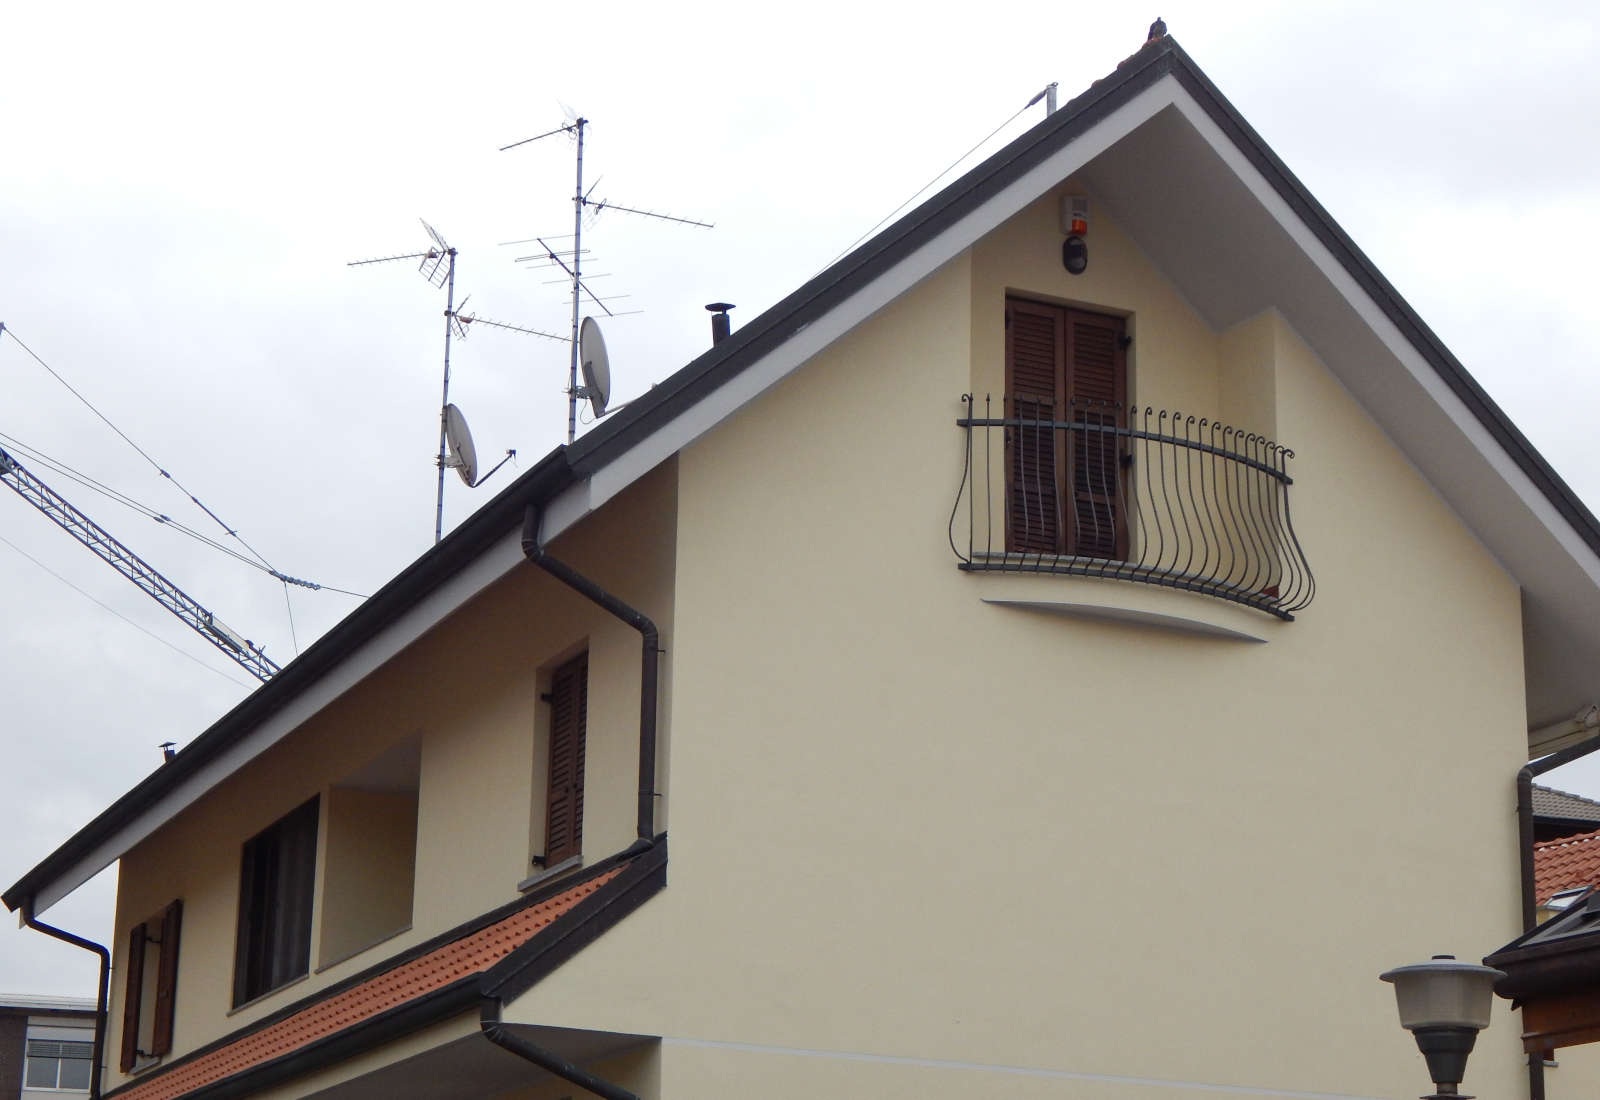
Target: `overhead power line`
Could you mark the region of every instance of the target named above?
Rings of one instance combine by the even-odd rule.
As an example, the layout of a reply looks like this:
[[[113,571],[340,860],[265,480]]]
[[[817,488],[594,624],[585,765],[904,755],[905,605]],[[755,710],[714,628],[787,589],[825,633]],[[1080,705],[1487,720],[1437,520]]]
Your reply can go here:
[[[328,591],[364,599],[364,594],[299,578],[280,571],[245,539],[176,478],[20,338],[4,323],[0,321],[0,337],[8,337],[147,462],[150,466],[187,496],[189,500],[248,552],[248,556],[235,551],[162,513],[131,498],[55,460],[48,459],[35,449],[24,448],[59,472],[85,486],[137,510],[158,522],[172,527],[199,541],[263,572],[284,584],[320,591]]]
[[[239,687],[247,689],[251,686],[210,665],[161,637],[98,599],[74,583],[53,570],[47,565],[1,535],[0,542],[7,546],[42,570],[103,610],[193,663]]]

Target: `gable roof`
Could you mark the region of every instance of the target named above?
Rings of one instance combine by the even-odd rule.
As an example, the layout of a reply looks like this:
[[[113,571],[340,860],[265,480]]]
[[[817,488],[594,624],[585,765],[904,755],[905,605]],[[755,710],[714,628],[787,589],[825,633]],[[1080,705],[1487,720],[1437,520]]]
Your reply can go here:
[[[1535,817],[1570,822],[1591,822],[1600,827],[1600,802],[1559,790],[1534,784],[1532,790],[1532,807]]]
[[[1600,830],[1566,837],[1534,845],[1535,894],[1538,904],[1544,904],[1553,894],[1565,890],[1600,884]]]
[[[1150,41],[1115,70],[972,170],[566,447],[556,448],[274,677],[0,895],[11,910],[31,899],[42,912],[522,560],[516,530],[526,507],[540,508],[548,541],[753,399],[1067,177],[1082,170],[1156,264],[1173,275],[1210,325],[1225,328],[1253,306],[1289,308],[1291,323],[1523,588],[1529,725],[1552,722],[1600,696],[1592,670],[1600,667],[1600,523],[1171,37]],[[1174,201],[1148,190],[1174,171],[1205,179]],[[1232,291],[1209,277],[1218,249],[1231,258]]]
[[[104,1095],[129,1100],[170,1100],[182,1096],[242,1096],[470,1009],[490,998],[511,999],[658,891],[665,882],[666,841],[663,836],[647,851],[621,862],[610,860],[589,870],[577,881],[568,880],[452,930],[329,989],[317,993],[171,1063],[151,1069]]]

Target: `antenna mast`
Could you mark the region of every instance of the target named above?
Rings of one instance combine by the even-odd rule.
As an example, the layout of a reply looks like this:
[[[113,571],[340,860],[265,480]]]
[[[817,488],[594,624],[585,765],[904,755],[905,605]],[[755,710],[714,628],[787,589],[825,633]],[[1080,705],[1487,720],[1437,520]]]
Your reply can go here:
[[[2,482],[213,645],[263,682],[279,672],[279,666],[264,655],[262,649],[224,625],[214,615],[21,465],[6,450],[0,448],[0,478]]]
[[[553,130],[499,148],[502,152],[560,133],[570,133],[576,137],[576,158],[572,262],[569,268],[542,239],[536,238],[547,253],[547,258],[570,275],[572,288],[571,347],[569,370],[567,444],[575,441],[579,397],[588,397],[587,388],[579,385],[581,298],[585,292],[610,316],[612,311],[582,282],[581,270],[583,213],[586,206],[599,212],[609,208],[666,221],[713,229],[713,224],[610,203],[605,200],[591,200],[583,188],[583,158],[585,129],[590,120],[569,113],[570,122]]]
[[[426,252],[395,255],[348,263],[347,266],[360,266],[404,260],[420,259],[419,270],[433,286],[447,288],[447,306],[444,314],[445,320],[442,393],[439,420],[439,447],[436,461],[438,467],[435,530],[435,544],[441,541],[447,447],[446,410],[449,404],[450,358],[452,331],[455,321],[454,290],[457,250],[447,244],[438,232],[424,220],[422,224],[434,244]],[[445,274],[440,276],[441,267]]]
[[[567,440],[568,444],[574,443],[577,414],[578,390],[580,305],[582,238],[582,217],[585,200],[583,188],[583,157],[584,135],[587,120],[579,116],[574,123],[576,134],[576,176],[574,196],[574,244],[572,268],[572,308],[568,397],[569,409]]]

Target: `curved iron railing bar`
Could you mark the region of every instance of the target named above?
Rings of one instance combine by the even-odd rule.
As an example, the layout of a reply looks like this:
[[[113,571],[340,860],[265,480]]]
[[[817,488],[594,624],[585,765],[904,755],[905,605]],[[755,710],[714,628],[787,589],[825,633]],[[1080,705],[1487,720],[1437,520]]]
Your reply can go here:
[[[1287,484],[1293,484],[1293,478],[1266,463],[1224,450],[1216,451],[1223,457],[1228,458],[1255,469]],[[957,418],[956,426],[966,428],[1003,428],[1017,424],[1015,419],[986,417],[980,418]],[[1180,437],[1118,427],[1103,427],[1105,431],[1136,438],[1147,438],[1158,442],[1183,443]],[[1057,430],[1068,430],[1098,427],[1081,422],[1056,420],[1050,421],[1038,420],[1039,424]],[[1196,442],[1191,449],[1208,452],[1215,450],[1211,445]],[[1154,407],[1149,407],[1146,412],[1155,413]],[[1244,433],[1235,432],[1242,439]]]
[[[963,557],[954,537],[954,527],[962,499],[966,491],[972,464],[972,433],[967,431],[965,442],[965,456],[961,479],[947,527],[947,538],[953,553],[962,560],[970,561],[970,557]],[[971,548],[975,508],[968,507],[968,546]],[[969,417],[972,411],[973,394],[963,394],[961,400],[966,405]]]
[[[985,417],[977,418],[975,394],[963,394],[959,425],[968,432],[960,483],[946,534],[963,570],[1043,572],[1129,580],[1209,595],[1290,619],[1315,596],[1315,581],[1289,514],[1287,464],[1294,451],[1257,433],[1245,432],[1191,414],[1131,405],[1125,422],[1117,403],[1073,400],[1068,420],[1046,418],[1061,407],[1026,394],[1012,417],[993,417],[993,395],[985,395]],[[970,434],[975,428],[985,428],[983,554],[977,555],[977,455]],[[1004,518],[995,515],[994,428],[1005,428]],[[954,525],[964,498],[969,511],[967,552],[955,543]],[[1055,504],[1054,523],[1044,514]],[[997,552],[997,533],[1007,540]]]

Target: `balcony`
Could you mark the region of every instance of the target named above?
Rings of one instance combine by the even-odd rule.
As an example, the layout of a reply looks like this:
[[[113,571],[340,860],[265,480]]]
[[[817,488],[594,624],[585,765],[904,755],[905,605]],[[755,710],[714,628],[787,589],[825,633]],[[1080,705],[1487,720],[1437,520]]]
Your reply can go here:
[[[1097,402],[1057,402],[1024,394],[997,399],[965,395],[957,425],[965,431],[965,462],[950,525],[950,544],[963,571],[1062,574],[1107,578],[1196,592],[1248,606],[1290,622],[1314,598],[1315,581],[1290,521],[1288,463],[1294,452],[1264,437],[1183,413]]]

